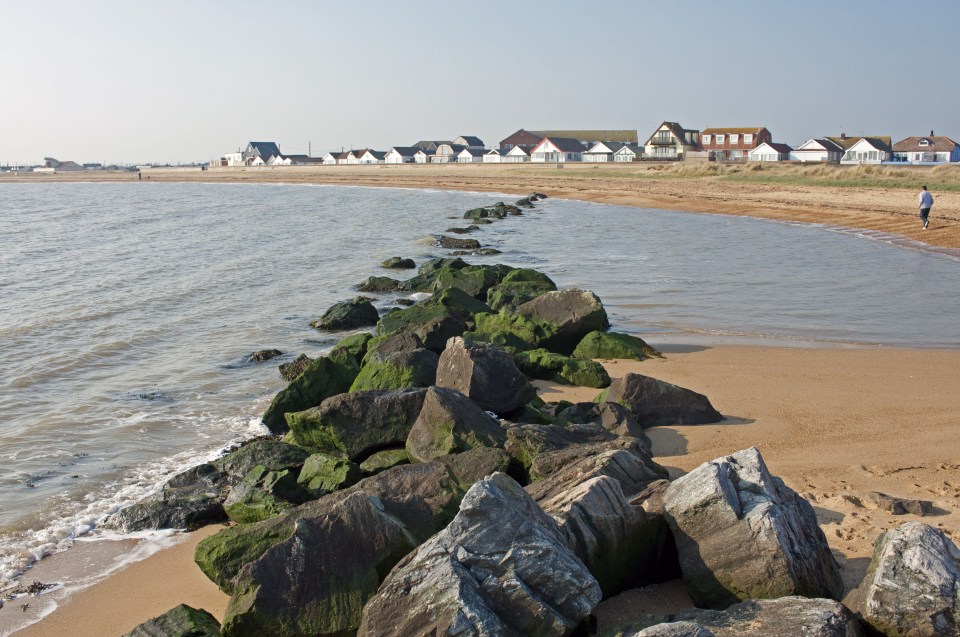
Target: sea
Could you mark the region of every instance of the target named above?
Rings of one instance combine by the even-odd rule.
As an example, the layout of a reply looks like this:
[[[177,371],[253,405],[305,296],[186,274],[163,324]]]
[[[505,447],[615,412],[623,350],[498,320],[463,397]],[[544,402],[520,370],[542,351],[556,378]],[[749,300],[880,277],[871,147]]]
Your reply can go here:
[[[318,332],[308,325],[332,304],[358,295],[355,286],[370,275],[410,276],[378,267],[389,256],[411,257],[418,263],[449,254],[436,246],[435,236],[465,224],[464,210],[529,195],[313,185],[138,183],[0,184],[0,464],[0,592],[29,581],[33,563],[81,542],[117,540],[101,526],[105,517],[157,490],[173,474],[217,455],[242,439],[265,433],[259,417],[284,384],[276,366],[301,354],[320,356],[345,334]],[[960,344],[960,251],[935,248],[897,236],[842,227],[606,205],[548,198],[530,209],[467,235],[502,253],[466,260],[537,268],[561,286],[591,289],[604,301],[614,329],[638,335],[654,345],[742,343],[814,347],[959,348]],[[271,347],[285,354],[262,365],[249,362],[249,354]],[[398,295],[377,295],[381,312],[394,305]]]

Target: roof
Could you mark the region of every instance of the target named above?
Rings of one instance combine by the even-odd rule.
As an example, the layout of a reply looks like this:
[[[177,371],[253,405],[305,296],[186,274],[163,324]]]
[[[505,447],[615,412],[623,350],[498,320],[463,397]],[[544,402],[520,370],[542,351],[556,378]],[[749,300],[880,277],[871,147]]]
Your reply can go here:
[[[862,139],[874,140],[878,143],[871,143],[880,150],[891,150],[891,136],[874,136],[856,137],[846,137],[842,139],[839,137],[826,137],[825,139],[829,140],[837,144],[841,149],[846,150],[850,148]],[[886,148],[883,148],[884,144]]]
[[[435,155],[436,153],[434,149],[430,149],[418,148],[418,149],[415,154],[421,154],[421,153],[428,156]]]
[[[508,145],[515,146],[521,144],[530,145],[534,145],[543,139],[543,136],[520,128],[519,130],[499,142],[501,146]]]
[[[247,145],[253,148],[262,158],[268,158],[271,156],[282,156],[278,147],[275,142],[260,142],[252,141]]]
[[[762,126],[760,127],[709,128],[705,129],[700,133],[703,135],[714,135],[721,134],[719,135],[740,134],[758,134],[766,128]]]
[[[752,153],[753,152],[762,147],[765,146],[769,147],[779,153],[783,154],[791,152],[794,149],[788,145],[783,143],[769,142],[765,142],[760,144],[760,145],[753,149]]]
[[[498,149],[494,148],[489,150],[484,154],[489,155],[501,155],[500,151]]]
[[[401,155],[406,157],[415,155],[420,148],[414,147],[392,147],[391,151],[395,152]]]
[[[465,142],[465,145],[470,146],[484,147],[484,142],[477,137],[473,136],[462,136],[457,138],[456,142],[457,141],[461,140]]]
[[[614,153],[618,151],[622,148],[628,144],[622,142],[602,141],[598,141],[586,152],[590,153],[594,153],[603,152],[603,151],[596,150],[596,147],[602,144],[604,146],[608,149],[610,153]]]
[[[370,149],[364,149],[359,156],[361,157],[368,153],[374,157],[379,160],[383,160],[386,155],[386,151],[378,151]]]
[[[617,141],[629,143],[638,143],[638,135],[636,130],[553,130],[551,131],[531,131],[535,134],[544,138],[548,137],[552,138],[570,138],[582,141],[593,142],[602,140]]]
[[[959,144],[948,137],[929,135],[931,136],[909,137],[894,144],[893,149],[896,152],[920,151],[927,152],[953,152]],[[927,145],[921,146],[920,144],[921,140],[927,140]]]
[[[413,145],[414,148],[419,148],[427,150],[434,149],[440,145],[445,144],[452,144],[452,141],[440,140],[421,140]]]
[[[487,153],[485,149],[478,148],[464,147],[458,154],[468,153],[473,157],[481,157]]]
[[[322,157],[316,157],[305,155],[285,155],[284,158],[299,163],[321,163],[323,159]]]
[[[441,145],[446,145],[450,147],[451,153],[455,155],[459,153],[467,147],[463,145],[455,144],[451,142],[445,142]],[[439,146],[438,149],[439,151]]]
[[[821,146],[823,150],[830,152],[840,152],[844,150],[838,143],[828,138],[813,138],[804,143],[798,148],[793,150],[802,152],[814,149],[804,149],[802,147],[812,142]]]
[[[619,152],[624,150],[628,150],[636,154],[642,154],[644,151],[643,147],[636,144],[623,144],[620,148],[614,151],[615,154]]]
[[[658,131],[659,131],[665,127],[683,144],[696,146],[696,142],[687,142],[685,135],[687,133],[698,133],[697,129],[684,129],[679,123],[675,122],[664,121],[656,128],[653,134],[648,138],[646,143],[649,144]]]
[[[575,138],[559,137],[546,137],[541,142],[541,144],[547,141],[551,142],[556,147],[562,152],[568,152],[583,153],[585,150],[581,141]]]

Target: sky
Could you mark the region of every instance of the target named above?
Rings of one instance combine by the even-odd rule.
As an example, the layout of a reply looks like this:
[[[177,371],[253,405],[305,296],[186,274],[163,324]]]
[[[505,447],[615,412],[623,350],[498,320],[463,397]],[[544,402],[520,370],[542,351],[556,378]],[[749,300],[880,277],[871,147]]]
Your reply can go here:
[[[283,153],[321,155],[342,148],[409,146],[422,139],[447,140],[474,134],[491,147],[518,129],[632,129],[644,140],[664,121],[676,121],[686,128],[767,126],[776,141],[795,145],[825,135],[889,135],[895,140],[934,132],[960,140],[960,68],[956,61],[960,1],[934,0],[913,3],[883,0],[742,1],[738,0],[498,0],[318,1],[44,0],[0,0],[0,164],[40,164],[45,156],[81,162],[174,164],[207,161],[245,146],[248,141],[276,141]]]

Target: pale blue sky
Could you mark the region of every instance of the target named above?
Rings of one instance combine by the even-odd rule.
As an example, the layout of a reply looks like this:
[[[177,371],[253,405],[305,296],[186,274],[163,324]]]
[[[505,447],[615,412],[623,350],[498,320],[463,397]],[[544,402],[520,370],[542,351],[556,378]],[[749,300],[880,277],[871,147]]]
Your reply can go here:
[[[960,139],[960,74],[956,60],[960,3],[950,0],[911,3],[880,0],[730,1],[563,1],[559,0],[259,2],[0,0],[0,163],[39,163],[46,155],[83,162],[203,162],[253,140],[276,141],[284,152],[320,154],[343,147],[388,147],[475,134],[491,146],[517,129],[637,129],[644,139],[665,119],[699,130],[708,126],[768,126],[777,141],[798,144],[813,136],[866,133],[900,138],[934,132]]]

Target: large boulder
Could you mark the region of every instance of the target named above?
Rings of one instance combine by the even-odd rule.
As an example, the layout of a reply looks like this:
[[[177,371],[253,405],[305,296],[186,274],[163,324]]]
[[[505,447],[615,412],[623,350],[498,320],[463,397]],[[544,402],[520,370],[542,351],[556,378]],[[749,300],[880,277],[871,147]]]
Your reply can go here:
[[[351,392],[370,390],[396,390],[413,387],[427,387],[434,384],[439,358],[437,353],[428,349],[423,348],[410,351],[400,351],[387,354],[377,354],[369,358],[364,364],[350,388]]]
[[[312,498],[311,494],[297,483],[297,473],[288,469],[274,471],[258,465],[252,469],[239,484],[233,486],[223,504],[225,511],[233,522],[244,523],[257,522],[279,514]]]
[[[872,559],[864,580],[851,596],[851,606],[879,633],[893,637],[903,635],[952,636],[960,634],[960,549],[940,530],[918,522],[910,522],[881,534],[876,542]]]
[[[498,421],[457,390],[439,387],[430,387],[427,391],[421,411],[406,440],[406,449],[411,461],[424,462],[441,456],[464,451],[480,446],[502,447],[506,439],[506,433]]]
[[[626,359],[642,361],[654,357],[661,357],[663,355],[640,338],[627,334],[611,332],[593,331],[584,336],[573,352],[573,357],[587,359]]]
[[[435,236],[435,238],[438,246],[445,249],[464,249],[468,250],[479,249],[481,246],[478,240],[472,239],[464,239],[440,235]]]
[[[843,589],[838,566],[820,529],[811,505],[769,472],[759,452],[751,448],[706,463],[672,482],[665,494],[665,514],[675,538],[686,588],[698,607],[723,608],[738,601],[794,595],[839,599]]]
[[[399,291],[401,288],[401,282],[394,278],[382,276],[372,276],[357,285],[357,289],[362,292],[371,292],[378,293]]]
[[[778,637],[799,636],[822,637],[863,637],[864,631],[854,614],[841,603],[828,599],[813,599],[796,596],[789,596],[784,598],[745,601],[731,606],[724,610],[693,609],[659,618],[660,623],[646,628],[623,628],[617,632],[624,637]]]
[[[412,258],[392,257],[387,259],[380,264],[380,267],[388,269],[414,269],[416,265]]]
[[[459,269],[445,269],[438,271],[432,287],[434,291],[441,291],[452,288],[458,288],[474,298],[484,300],[486,299],[488,290],[499,282],[499,271],[493,266],[476,266],[472,265]],[[472,239],[459,239],[455,241],[476,242]]]
[[[511,355],[499,347],[482,343],[469,343],[460,337],[451,338],[440,358],[435,385],[455,389],[477,403],[482,409],[501,414],[509,413],[530,401],[536,394],[535,390],[516,366]]]
[[[557,290],[555,283],[546,275],[532,269],[521,268],[508,273],[500,283],[490,288],[487,293],[487,303],[493,310],[498,311],[503,308],[512,311],[521,305],[536,298],[544,293]]]
[[[418,275],[426,276],[445,268],[456,269],[461,269],[466,267],[470,264],[458,257],[439,257],[423,262],[418,269]]]
[[[336,395],[323,401],[319,406],[304,411],[287,414],[287,421],[290,429],[289,438],[296,444],[312,450],[324,452],[356,461],[363,459],[372,452],[385,447],[405,444],[406,438],[422,407],[425,389],[406,389],[395,391],[361,391]]]
[[[545,423],[515,424],[507,428],[507,440],[504,446],[507,452],[523,469],[530,470],[546,453],[570,448],[585,447],[595,443],[605,443],[613,441],[618,438],[598,425],[590,424],[576,424],[564,425]],[[550,474],[549,469],[546,473],[539,475],[532,474],[530,479],[535,480]]]
[[[362,297],[357,297],[351,300],[337,303],[327,309],[320,319],[310,323],[311,327],[321,330],[345,330],[371,326],[375,325],[379,319],[379,313],[368,298]]]
[[[570,635],[586,620],[601,597],[599,586],[577,557],[570,551],[558,526],[530,498],[517,483],[504,474],[496,474],[475,484],[463,499],[459,513],[449,525],[397,565],[365,607],[358,635],[362,637],[382,637],[414,635],[483,635],[545,637]]]
[[[517,352],[514,357],[519,369],[526,375],[532,378],[580,386],[596,388],[605,388],[611,384],[611,379],[602,365],[592,360],[573,358],[551,352],[545,349]]]
[[[336,343],[336,348],[344,348],[351,353],[357,361],[362,361],[366,354],[368,345],[372,339],[372,335],[368,332],[361,332],[345,337]]]
[[[498,313],[481,312],[474,316],[474,329],[467,336],[472,340],[490,343],[514,351],[522,351],[536,349],[556,332],[556,327],[551,324],[541,323],[524,316],[501,309]]]
[[[323,453],[317,453],[309,456],[305,461],[296,481],[314,497],[319,497],[328,493],[348,487],[359,481],[363,475],[361,467],[346,459]]]
[[[346,349],[336,348],[328,355],[315,360],[292,382],[275,396],[271,404],[262,417],[264,425],[273,433],[284,433],[288,429],[285,417],[285,413],[302,411],[318,405],[325,399],[340,393],[347,392],[359,372],[359,366],[355,357]]]
[[[637,373],[628,373],[612,383],[601,399],[621,404],[629,409],[644,428],[661,425],[700,424],[718,422],[724,418],[711,404],[707,397],[694,391]]]
[[[215,617],[205,610],[193,608],[185,604],[181,604],[159,616],[146,621],[124,635],[124,637],[220,637],[220,624]]]
[[[275,438],[259,438],[251,441],[223,456],[213,461],[214,466],[229,475],[231,484],[235,484],[245,477],[254,467],[261,466],[274,471],[279,471],[287,469],[299,470],[309,456],[310,452],[298,446],[287,443]]]
[[[610,326],[606,312],[599,298],[593,292],[577,289],[569,289],[561,291],[548,292],[518,307],[516,312],[535,321],[556,326],[556,332],[542,342],[542,346],[552,351],[569,355],[586,335],[593,331],[606,331]]]
[[[619,404],[611,402],[582,402],[573,404],[561,410],[558,414],[559,418],[572,423],[594,423],[599,424],[605,429],[616,435],[634,437],[643,440],[647,449],[651,448],[649,437],[627,408]]]
[[[385,336],[403,332],[412,332],[417,334],[426,345],[428,339],[420,332],[429,325],[441,319],[448,318],[456,319],[466,330],[466,323],[473,320],[474,314],[490,311],[488,306],[457,287],[453,287],[439,291],[412,307],[387,313],[378,322],[376,330],[378,335]]]
[[[368,341],[363,358],[358,358],[362,365],[366,364],[370,359],[376,356],[382,357],[393,353],[413,351],[424,347],[422,340],[417,335],[410,332],[399,332],[388,336],[383,336],[373,337]]]

